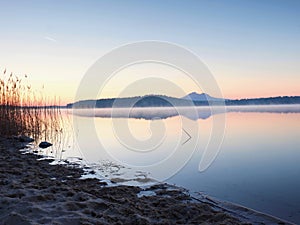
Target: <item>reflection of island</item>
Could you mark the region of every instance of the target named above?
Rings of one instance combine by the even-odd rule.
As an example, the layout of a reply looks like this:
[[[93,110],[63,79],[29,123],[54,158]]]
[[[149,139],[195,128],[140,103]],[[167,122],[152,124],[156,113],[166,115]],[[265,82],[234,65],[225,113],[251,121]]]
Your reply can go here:
[[[216,98],[204,93],[200,94],[194,92],[190,94],[181,98],[176,98],[167,96],[159,95],[153,95],[119,98],[102,99],[94,100],[83,100],[73,103],[68,104],[66,108],[124,108],[141,107],[145,108],[150,107],[179,107],[198,106],[221,105],[268,105],[291,104],[300,104],[300,96],[291,96],[262,98],[246,99],[240,99],[236,100],[228,99]]]
[[[89,117],[116,118],[130,118],[152,120],[170,118],[168,117],[182,116],[191,120],[206,119],[213,115],[224,113],[237,112],[241,112],[276,113],[300,113],[300,105],[294,105],[261,105],[239,106],[228,106],[224,107],[220,106],[210,106],[186,107],[180,107],[176,108],[174,107],[140,108],[101,108],[93,110],[91,109],[77,109],[73,111],[74,115]]]

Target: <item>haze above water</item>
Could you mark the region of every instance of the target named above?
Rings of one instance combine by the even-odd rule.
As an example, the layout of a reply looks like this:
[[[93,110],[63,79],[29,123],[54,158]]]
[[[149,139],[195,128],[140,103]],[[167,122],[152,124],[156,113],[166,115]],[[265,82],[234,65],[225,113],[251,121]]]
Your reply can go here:
[[[77,110],[74,117],[68,109],[63,115],[69,122],[74,120],[74,124],[70,123],[66,130],[63,147],[65,152],[55,155],[64,158],[77,156],[83,158],[94,167],[97,175],[112,179],[122,184],[133,184],[142,185],[152,181],[150,177],[159,178],[169,177],[166,181],[189,189],[193,192],[202,192],[218,199],[232,202],[297,223],[300,223],[300,163],[300,105],[284,105],[279,106],[231,106],[226,109],[227,113],[223,114],[223,108],[215,109],[213,115],[208,107],[199,107],[192,109],[183,108],[178,111],[171,108],[139,109],[118,109],[113,112],[109,109]],[[209,168],[202,172],[198,172],[199,164],[205,148],[210,139],[214,120],[226,116],[226,125],[224,138],[218,155]],[[132,148],[131,144],[142,148],[138,149]],[[192,137],[189,141],[188,133]],[[188,131],[187,135],[183,130]]]

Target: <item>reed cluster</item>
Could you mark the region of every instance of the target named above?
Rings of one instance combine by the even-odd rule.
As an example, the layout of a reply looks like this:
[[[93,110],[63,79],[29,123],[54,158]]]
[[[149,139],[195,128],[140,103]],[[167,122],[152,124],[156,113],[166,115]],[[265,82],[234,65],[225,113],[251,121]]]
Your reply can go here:
[[[5,68],[0,76],[0,136],[25,135],[35,138],[47,140],[55,132],[59,132],[62,130],[61,123],[61,115],[60,108],[55,101],[46,101],[41,92],[37,94],[38,92],[33,90],[28,80],[27,75],[19,76],[9,73],[8,73]]]

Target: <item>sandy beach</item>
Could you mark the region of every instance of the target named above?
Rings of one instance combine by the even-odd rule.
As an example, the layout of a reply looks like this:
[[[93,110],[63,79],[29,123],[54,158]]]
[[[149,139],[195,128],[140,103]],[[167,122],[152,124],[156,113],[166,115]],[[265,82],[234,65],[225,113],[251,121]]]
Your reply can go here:
[[[286,224],[282,221],[269,217],[260,217],[256,215],[256,221],[250,219],[246,216],[237,214],[238,210],[234,211],[226,210],[221,207],[214,207],[214,204],[195,199],[186,191],[167,184],[159,184],[145,188],[130,186],[108,186],[106,182],[96,179],[79,179],[84,172],[82,168],[76,168],[71,165],[48,165],[53,160],[36,160],[42,156],[31,154],[23,154],[19,151],[27,144],[12,138],[0,138],[0,224],[14,225],[19,224],[25,225],[32,224],[146,224],[259,224],[260,218],[266,222],[260,224]]]

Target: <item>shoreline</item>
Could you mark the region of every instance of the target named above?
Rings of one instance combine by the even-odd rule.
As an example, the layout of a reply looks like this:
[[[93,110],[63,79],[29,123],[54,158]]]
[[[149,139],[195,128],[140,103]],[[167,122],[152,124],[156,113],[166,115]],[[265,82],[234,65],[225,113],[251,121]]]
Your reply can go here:
[[[50,165],[51,159],[37,160],[43,157],[33,154],[22,154],[20,150],[24,148],[27,143],[11,138],[0,137],[0,192],[0,224],[22,224],[26,225],[33,224],[197,224],[201,223],[212,224],[257,224],[261,222],[268,224],[292,224],[277,218],[240,206],[218,201],[206,196],[193,196],[182,188],[166,184],[156,184],[148,187],[126,186],[121,185],[115,186],[108,186],[106,182],[95,178],[79,179],[84,173],[83,168],[77,168],[71,165]]]

